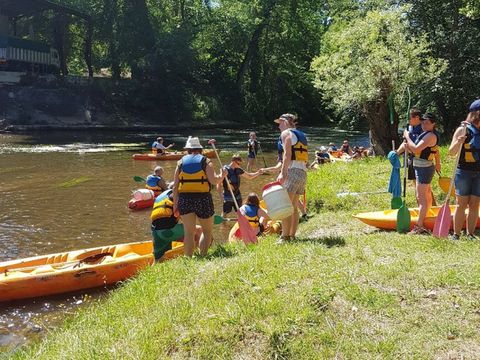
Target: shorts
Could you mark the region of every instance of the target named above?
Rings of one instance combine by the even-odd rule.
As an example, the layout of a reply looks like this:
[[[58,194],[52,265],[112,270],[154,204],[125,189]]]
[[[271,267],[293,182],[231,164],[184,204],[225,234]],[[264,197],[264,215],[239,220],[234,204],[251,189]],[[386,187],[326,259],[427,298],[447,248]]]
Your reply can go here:
[[[235,207],[235,204],[233,200],[229,200],[228,197],[225,201],[224,199],[223,208],[223,213],[226,214],[227,214],[233,211],[232,210],[236,211],[239,209]],[[242,198],[241,196],[237,196],[236,199],[239,206],[241,206],[242,202]]]
[[[476,171],[472,171],[460,169],[457,169],[455,175],[454,183],[455,182],[456,195],[461,196],[467,196],[471,195],[480,197],[480,172]]]
[[[209,218],[214,215],[214,206],[211,194],[210,193],[200,194],[196,194],[180,193],[178,201],[178,207],[180,215],[184,215],[194,213],[198,218],[205,219]]]
[[[407,179],[410,180],[416,180],[416,178],[415,171],[413,166],[413,162],[411,158],[409,158],[407,162]]]
[[[287,171],[287,179],[284,184],[284,186],[289,193],[300,195],[304,194],[306,185],[307,173],[303,169],[295,168],[289,168]]]
[[[432,181],[435,171],[435,166],[431,165],[433,166],[425,167],[414,167],[416,180],[420,184],[430,184]]]
[[[256,156],[255,152],[248,152],[248,156],[246,156],[250,159],[255,159],[256,157]]]

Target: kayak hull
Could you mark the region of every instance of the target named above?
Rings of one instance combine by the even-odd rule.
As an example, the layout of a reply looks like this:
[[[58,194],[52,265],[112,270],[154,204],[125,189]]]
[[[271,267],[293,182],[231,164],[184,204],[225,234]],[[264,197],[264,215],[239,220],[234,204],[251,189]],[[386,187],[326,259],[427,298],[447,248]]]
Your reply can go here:
[[[173,161],[180,160],[183,156],[187,154],[188,153],[184,151],[182,152],[172,152],[162,155],[155,155],[151,153],[137,154],[133,154],[132,157],[134,160],[157,161]],[[214,151],[212,150],[205,150],[202,154],[208,158],[213,158],[216,156]],[[221,150],[217,150],[218,153]]]
[[[370,212],[353,215],[354,217],[368,225],[381,229],[390,230],[396,230],[397,216],[397,210],[386,210],[384,211]],[[440,206],[435,206],[430,209],[424,221],[424,225],[428,230],[433,230],[436,219],[441,208]],[[411,208],[409,210],[411,219],[410,226],[410,230],[417,223],[419,208]],[[455,212],[456,207],[455,205],[450,206],[452,217]],[[480,217],[477,221],[476,227],[480,229]],[[452,221],[450,229],[453,227],[453,218]]]
[[[155,198],[151,198],[153,199],[144,200],[140,200],[132,199],[128,202],[128,208],[134,211],[140,210],[148,208],[152,208],[153,204],[154,204]]]
[[[107,246],[28,258],[0,263],[0,302],[52,295],[93,288],[117,283],[133,276],[139,271],[154,263],[152,241],[147,241]],[[168,260],[183,254],[183,242],[173,242],[172,249],[163,256],[161,261]]]

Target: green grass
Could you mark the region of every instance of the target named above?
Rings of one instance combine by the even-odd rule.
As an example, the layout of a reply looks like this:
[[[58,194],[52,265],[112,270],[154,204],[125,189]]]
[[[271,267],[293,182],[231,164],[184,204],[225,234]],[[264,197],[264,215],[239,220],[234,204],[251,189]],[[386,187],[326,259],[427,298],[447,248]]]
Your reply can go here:
[[[224,359],[386,359],[477,358],[480,353],[480,338],[478,326],[480,319],[480,243],[464,241],[454,243],[426,236],[417,237],[377,231],[354,220],[350,214],[363,210],[372,210],[389,207],[390,195],[338,198],[335,193],[343,191],[374,191],[386,188],[390,166],[386,160],[374,159],[350,164],[336,163],[309,174],[309,204],[318,214],[301,226],[299,240],[278,247],[273,237],[264,238],[256,247],[234,244],[216,247],[204,258],[178,259],[152,267],[111,294],[108,299],[80,311],[40,343],[19,350],[11,357],[18,359],[161,359],[167,358]],[[408,202],[413,205],[413,195],[410,187]]]

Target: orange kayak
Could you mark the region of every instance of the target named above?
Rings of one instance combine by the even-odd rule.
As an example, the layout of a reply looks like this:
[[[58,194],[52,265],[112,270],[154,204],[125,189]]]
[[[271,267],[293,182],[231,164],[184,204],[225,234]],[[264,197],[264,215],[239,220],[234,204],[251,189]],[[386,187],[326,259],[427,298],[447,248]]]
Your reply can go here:
[[[154,263],[152,241],[146,241],[100,247],[61,253],[40,256],[4,262],[0,263],[0,302],[51,295],[92,288],[113,284],[131,277],[144,268]],[[183,242],[172,242],[172,249],[164,254],[161,261],[168,260],[183,254]]]
[[[370,212],[357,214],[353,216],[364,223],[381,229],[392,230],[396,230],[397,210],[386,210],[384,211]],[[428,229],[433,230],[438,213],[441,208],[440,206],[430,208],[423,225]],[[410,208],[409,210],[411,219],[410,229],[417,223],[419,208]],[[452,205],[450,207],[452,215],[456,211],[456,206]],[[477,228],[480,228],[480,217],[477,221]],[[453,220],[451,225],[453,227]]]
[[[161,155],[156,155],[151,153],[137,154],[133,154],[132,156],[134,160],[160,161],[172,161],[179,160],[188,153],[184,151],[179,152],[171,152]],[[205,150],[202,154],[208,158],[214,158],[216,153],[212,150]],[[217,153],[221,151],[217,149]]]

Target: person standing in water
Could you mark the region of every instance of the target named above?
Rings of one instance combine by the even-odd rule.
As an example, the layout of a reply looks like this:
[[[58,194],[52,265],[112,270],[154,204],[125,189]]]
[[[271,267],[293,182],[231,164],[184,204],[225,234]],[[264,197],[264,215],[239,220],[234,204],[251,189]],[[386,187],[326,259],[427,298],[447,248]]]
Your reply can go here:
[[[247,159],[247,172],[249,172],[253,170],[256,164],[256,160],[259,149],[259,143],[256,136],[256,133],[252,131],[249,135],[249,138],[247,142],[247,148],[248,152]]]

